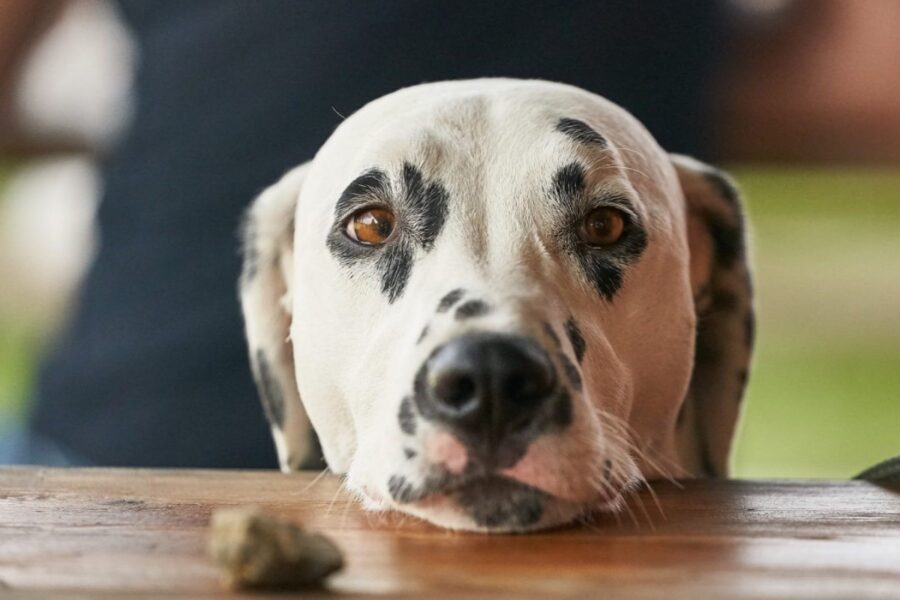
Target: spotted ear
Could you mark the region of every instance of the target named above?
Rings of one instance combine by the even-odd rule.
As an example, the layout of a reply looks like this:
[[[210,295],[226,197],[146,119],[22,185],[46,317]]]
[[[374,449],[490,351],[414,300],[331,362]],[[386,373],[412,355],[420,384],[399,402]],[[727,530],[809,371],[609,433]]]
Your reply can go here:
[[[694,367],[690,387],[679,417],[680,445],[688,466],[696,475],[723,477],[728,476],[728,458],[750,366],[754,336],[753,290],[745,242],[746,230],[740,198],[736,188],[728,176],[712,167],[688,157],[673,155],[672,159],[685,197],[690,255],[690,274],[697,318]]]
[[[286,472],[300,469],[308,461],[316,458],[311,456],[316,445],[310,424],[301,402],[294,373],[293,344],[290,338],[294,218],[295,211],[309,162],[290,171],[278,182],[264,191],[253,203],[246,213],[241,230],[243,266],[239,282],[239,293],[243,312],[251,366],[265,414],[270,424],[282,471]]]

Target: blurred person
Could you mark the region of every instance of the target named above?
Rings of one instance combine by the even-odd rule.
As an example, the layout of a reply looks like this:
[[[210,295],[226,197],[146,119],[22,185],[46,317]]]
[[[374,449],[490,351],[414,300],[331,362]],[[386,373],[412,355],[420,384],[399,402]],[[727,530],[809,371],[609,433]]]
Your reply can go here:
[[[45,335],[63,318],[69,299],[91,258],[94,245],[93,220],[99,193],[99,176],[95,156],[110,146],[123,129],[129,111],[128,90],[134,55],[128,37],[107,0],[71,0],[18,68],[13,85],[4,87],[10,96],[3,105],[7,110],[6,123],[28,131],[32,140],[43,140],[42,156],[11,168],[0,190],[0,278],[7,284],[0,295],[0,323],[14,322],[14,326]],[[5,136],[6,144],[16,142]]]
[[[399,88],[427,81],[494,76],[547,79],[572,84],[603,95],[631,110],[671,150],[709,158],[710,141],[705,123],[712,77],[723,48],[723,16],[718,2],[667,3],[620,0],[553,3],[500,0],[490,3],[429,1],[331,2],[185,0],[119,0],[116,4],[140,54],[134,82],[134,113],[124,137],[102,158],[103,197],[98,214],[101,244],[67,327],[41,369],[26,436],[16,455],[17,462],[135,466],[222,467],[276,467],[275,454],[249,372],[235,287],[239,269],[235,231],[242,212],[259,190],[289,168],[312,157],[340,120],[369,101]],[[15,66],[58,8],[57,1],[5,0],[0,33],[16,32],[0,44],[0,90],[7,90]],[[0,132],[8,141],[21,138],[18,124],[0,118]]]
[[[29,132],[28,140],[42,142],[39,156],[16,165],[4,173],[0,188],[0,324],[0,463],[17,460],[27,385],[31,378],[34,350],[53,337],[71,305],[71,300],[91,259],[96,243],[94,219],[100,192],[99,172],[95,156],[110,147],[122,130],[129,111],[128,92],[134,52],[128,36],[108,0],[72,0],[60,6],[59,16],[48,20],[48,29],[17,64],[14,83],[5,87],[5,124]],[[12,137],[8,126],[2,139],[6,146],[19,142],[19,152],[25,151],[23,136]],[[4,2],[0,10],[21,10],[21,5]],[[4,40],[9,41],[16,32],[5,31]],[[33,143],[31,151],[37,155],[39,148]],[[10,18],[2,23],[14,23],[18,19]]]

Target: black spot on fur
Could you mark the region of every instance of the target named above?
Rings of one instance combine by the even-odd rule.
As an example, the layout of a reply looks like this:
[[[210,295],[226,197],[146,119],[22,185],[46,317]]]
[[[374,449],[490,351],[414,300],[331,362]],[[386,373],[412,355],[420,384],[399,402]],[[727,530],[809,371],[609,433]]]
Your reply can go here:
[[[708,230],[713,240],[717,262],[725,267],[729,267],[744,257],[744,238],[742,225],[730,223],[718,216],[708,214],[705,219]]]
[[[563,390],[558,396],[554,404],[552,418],[553,423],[559,427],[564,428],[571,424],[573,416],[573,409],[570,396]]]
[[[393,475],[389,478],[388,485],[388,491],[392,498],[397,502],[402,504],[417,501],[419,495],[412,484],[404,477],[399,475]]]
[[[585,188],[585,172],[583,167],[578,163],[570,163],[560,168],[554,176],[553,187],[556,197],[560,200],[571,203],[575,201],[575,196],[582,193]]]
[[[608,482],[611,480],[612,474],[612,461],[609,459],[605,459],[603,467],[603,479]]]
[[[749,350],[753,347],[755,339],[755,316],[752,311],[748,311],[744,318],[745,340],[745,345]]]
[[[429,332],[429,326],[427,325],[425,326],[424,326],[416,342],[417,345],[423,341]]]
[[[464,290],[458,288],[449,292],[440,300],[436,309],[438,313],[445,313],[457,303],[464,295]]]
[[[469,300],[459,306],[455,313],[455,318],[458,320],[462,320],[482,316],[486,314],[490,311],[490,306],[485,302],[474,298],[473,300]]]
[[[544,321],[542,325],[546,334],[552,341],[556,348],[559,348],[561,344],[559,338],[557,334],[553,328],[548,322]]]
[[[279,429],[284,429],[284,414],[285,410],[283,392],[271,369],[264,351],[260,349],[256,351],[254,373],[261,401],[266,415],[270,423]]]
[[[405,458],[408,459],[412,459],[416,457],[418,453],[414,450],[410,448],[404,448],[403,450]]]
[[[409,397],[405,397],[401,403],[398,414],[398,418],[399,426],[402,432],[408,435],[414,435],[416,431],[416,416],[413,410],[412,402]]]
[[[580,143],[599,146],[604,148],[608,146],[608,142],[605,137],[600,134],[584,122],[580,120],[569,118],[561,118],[557,123],[556,130],[566,135],[575,141]]]
[[[707,228],[713,240],[717,262],[721,265],[727,267],[744,258],[746,253],[745,244],[744,219],[738,191],[731,179],[721,172],[711,167],[703,172],[703,177],[714,189],[716,193],[728,206],[717,211],[704,210],[703,216]]]
[[[453,495],[456,501],[470,516],[478,526],[489,528],[521,528],[536,525],[543,515],[546,494],[532,487],[505,478],[491,477],[484,480],[464,486]]]
[[[381,290],[387,296],[389,303],[393,303],[403,292],[411,274],[414,255],[413,250],[408,243],[399,239],[395,244],[386,248],[377,261],[377,268],[381,275]]]
[[[705,320],[701,314],[697,321],[694,334],[694,344],[695,364],[702,362],[716,360],[717,353],[715,344],[716,338],[709,333],[709,321]]]
[[[561,364],[567,379],[574,390],[581,391],[582,387],[582,381],[578,369],[565,354],[559,353],[558,358]]]
[[[581,259],[582,267],[595,288],[605,299],[612,300],[615,295],[621,287],[624,277],[624,273],[622,268],[606,261],[595,257]]]
[[[570,318],[566,322],[564,326],[568,338],[571,344],[574,353],[579,364],[583,361],[586,349],[586,343],[582,333],[577,323],[574,318]]]
[[[258,234],[256,221],[249,209],[245,214],[241,225],[239,235],[242,260],[242,269],[240,277],[240,284],[242,287],[250,283],[255,277],[258,271],[258,265],[259,257],[257,243]]]
[[[712,308],[716,311],[727,312],[736,308],[739,302],[738,296],[727,291],[717,290],[712,297]]]
[[[739,391],[737,396],[737,400],[739,403],[742,399],[747,385],[749,375],[747,369],[743,369],[738,373]]]
[[[584,167],[578,163],[571,163],[560,168],[554,176],[551,187],[551,194],[556,198],[561,216],[561,226],[559,236],[562,246],[580,265],[585,275],[602,297],[610,302],[623,284],[625,268],[640,257],[647,245],[647,236],[631,200],[622,196],[592,196],[587,189]],[[577,234],[582,220],[591,210],[603,206],[615,206],[629,209],[622,211],[626,218],[622,236],[616,244],[602,248],[594,248],[584,243]]]
[[[701,443],[702,448],[703,447],[701,459],[701,473],[703,477],[712,478],[716,476],[716,469],[712,462],[712,457],[708,448],[708,442],[704,439]]]
[[[722,198],[729,202],[733,208],[740,209],[740,195],[733,181],[726,175],[720,171],[711,168],[704,171],[703,176],[717,191]]]
[[[420,170],[409,163],[404,163],[402,176],[404,184],[404,209],[408,213],[411,229],[417,241],[426,251],[431,250],[437,237],[440,233],[446,220],[448,209],[449,194],[441,184],[434,182],[426,182]]]

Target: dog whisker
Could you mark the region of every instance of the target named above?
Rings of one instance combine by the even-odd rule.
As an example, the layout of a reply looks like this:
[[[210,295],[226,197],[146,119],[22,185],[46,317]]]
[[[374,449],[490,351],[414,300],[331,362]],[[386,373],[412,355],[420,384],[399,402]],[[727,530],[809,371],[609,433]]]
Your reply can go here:
[[[634,441],[636,437],[630,427],[621,419],[605,411],[598,409],[601,421],[605,426],[607,436],[612,443],[610,445],[621,449],[627,454],[632,452],[666,478],[673,481],[667,470],[657,463]],[[628,500],[633,497],[650,527],[655,530],[655,525],[640,495],[636,490],[642,486],[646,488],[662,518],[667,519],[666,515],[652,486],[642,474],[638,473],[636,477],[637,485],[632,489],[627,490],[626,499],[624,506],[631,516],[633,521],[636,521]],[[601,476],[591,483],[597,484],[608,493],[614,493],[611,485]]]
[[[646,463],[660,474],[660,476],[679,488],[684,488],[681,484],[677,482],[670,470],[655,460],[642,448],[640,444],[636,443],[637,437],[630,425],[620,418],[608,412],[598,408],[597,411],[602,423],[608,425],[610,433],[615,432],[619,433],[627,448],[635,453],[639,459]],[[684,470],[665,457],[661,456],[658,458],[668,461],[674,470],[682,471],[681,475],[685,475]]]
[[[655,504],[660,515],[663,519],[667,521],[668,519],[656,493],[652,486],[648,481],[646,484],[649,493]]]
[[[344,508],[341,519],[341,528],[345,528],[347,516],[348,515],[350,507],[355,503],[349,500],[344,503]]]
[[[576,520],[577,523],[593,532],[602,533],[602,529],[596,526],[595,523],[596,517],[594,513],[586,513],[579,516]]]
[[[606,158],[600,157],[596,157],[586,161],[586,164],[589,170],[595,167],[608,168],[611,166]],[[636,168],[626,166],[621,164],[617,164],[613,167],[617,170],[634,172],[648,179],[652,178],[645,172]]]
[[[326,515],[330,515],[331,512],[338,497],[344,490],[345,480],[342,478],[340,483],[332,497],[332,498],[325,512]]]
[[[617,526],[621,531],[622,527],[622,524],[620,512],[618,509],[618,505],[617,505],[615,510],[611,511],[616,521]]]
[[[633,172],[638,174],[647,179],[651,179],[651,177],[645,172],[639,169],[633,168],[634,167],[618,166],[621,171]]]
[[[639,489],[641,488],[637,488],[631,492],[632,496],[636,499],[638,505],[646,520],[652,531],[656,531],[656,527],[652,519],[650,514],[647,510],[642,498]],[[646,479],[642,483],[645,487],[647,484]]]
[[[300,489],[300,494],[306,493],[322,480],[323,477],[330,472],[329,468],[325,466],[312,480],[312,481],[301,490]]]
[[[659,473],[661,478],[667,481],[682,490],[683,486],[675,477],[676,473],[672,473],[672,470],[679,471],[678,475],[683,477],[687,475],[686,470],[675,464],[667,457],[660,455],[657,457],[659,461],[650,457],[647,452],[637,448],[642,460]],[[671,470],[658,462],[665,461],[669,463]]]
[[[637,530],[641,530],[640,524],[633,511],[630,506],[629,497],[627,493],[622,495],[622,506],[625,510],[629,516],[633,524]]]
[[[638,150],[618,144],[617,144],[616,148],[622,152],[628,152],[640,158],[646,158],[646,154]]]
[[[589,473],[587,479],[589,484],[610,499],[602,506],[602,510],[595,509],[587,515],[587,518],[597,518],[601,515],[612,513],[618,528],[622,528],[621,512],[627,513],[636,530],[641,528],[641,520],[637,516],[632,507],[630,501],[632,496],[638,502],[644,518],[650,527],[655,530],[655,524],[635,491],[646,483],[639,473],[634,473],[621,489],[616,488],[603,474],[600,466],[594,466]],[[620,442],[622,436],[616,433],[613,437],[619,442],[614,445],[617,464],[624,464],[623,456],[628,459],[627,445]]]

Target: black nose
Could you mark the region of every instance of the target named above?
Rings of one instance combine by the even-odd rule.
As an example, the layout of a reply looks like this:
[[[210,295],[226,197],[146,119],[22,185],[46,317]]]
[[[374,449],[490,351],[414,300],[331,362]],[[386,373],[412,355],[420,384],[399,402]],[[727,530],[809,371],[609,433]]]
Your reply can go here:
[[[423,416],[444,422],[470,440],[474,438],[495,448],[508,435],[526,429],[533,423],[541,408],[549,399],[555,387],[555,370],[546,354],[538,344],[526,337],[491,334],[473,334],[457,338],[440,347],[427,361],[416,382],[418,407]]]

